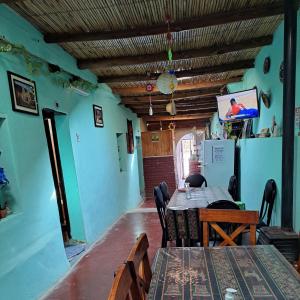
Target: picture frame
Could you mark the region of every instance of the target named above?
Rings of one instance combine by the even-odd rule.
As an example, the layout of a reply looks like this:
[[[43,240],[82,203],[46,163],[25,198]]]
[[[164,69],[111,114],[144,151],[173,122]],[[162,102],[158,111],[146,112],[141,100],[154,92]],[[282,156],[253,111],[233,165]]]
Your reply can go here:
[[[160,134],[156,132],[152,132],[151,135],[151,141],[154,142],[159,142],[160,140]]]
[[[129,154],[133,154],[134,152],[134,143],[133,132],[133,128],[132,121],[127,119],[127,149]]]
[[[93,105],[93,109],[94,123],[95,127],[98,127],[103,128],[104,126],[103,116],[103,112],[102,107],[97,105]]]
[[[9,71],[7,72],[8,78],[10,91],[12,107],[13,111],[25,113],[38,116],[39,115],[38,98],[37,100],[36,86],[35,81],[29,79]]]

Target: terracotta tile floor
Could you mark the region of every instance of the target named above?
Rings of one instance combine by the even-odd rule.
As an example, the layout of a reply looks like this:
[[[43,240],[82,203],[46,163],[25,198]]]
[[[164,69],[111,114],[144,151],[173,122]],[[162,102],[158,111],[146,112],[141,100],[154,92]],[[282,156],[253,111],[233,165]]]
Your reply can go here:
[[[111,287],[114,272],[120,264],[126,260],[130,250],[139,234],[146,231],[150,244],[149,255],[151,262],[161,242],[161,230],[157,213],[149,212],[142,212],[137,213],[133,212],[124,215],[113,227],[106,235],[103,239],[96,243],[92,250],[85,255],[74,268],[69,275],[52,290],[50,294],[43,298],[49,300],[106,300]]]
[[[149,199],[145,200],[141,205],[140,208],[156,208],[154,199]]]

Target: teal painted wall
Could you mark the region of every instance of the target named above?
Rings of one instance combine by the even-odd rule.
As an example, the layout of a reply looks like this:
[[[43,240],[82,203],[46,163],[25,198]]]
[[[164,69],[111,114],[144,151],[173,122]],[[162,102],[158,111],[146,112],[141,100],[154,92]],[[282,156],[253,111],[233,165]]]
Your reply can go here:
[[[256,209],[260,209],[261,200],[263,191],[263,187],[267,179],[274,178],[278,186],[278,191],[276,200],[274,216],[272,220],[273,224],[280,225],[281,195],[281,151],[282,143],[280,138],[268,138],[266,139],[256,139],[240,140],[238,144],[241,150],[241,199],[246,202],[247,208]],[[253,125],[253,132],[258,133],[263,128],[270,128],[272,123],[272,118],[275,114],[277,124],[282,128],[283,92],[283,86],[279,79],[279,73],[280,65],[283,60],[283,28],[283,21],[274,34],[273,43],[270,45],[262,48],[255,60],[255,68],[249,70],[245,72],[242,82],[227,85],[231,93],[232,92],[253,88],[255,85],[259,91],[271,92],[272,98],[269,110],[260,102],[260,118],[254,120]],[[295,208],[294,229],[300,232],[300,187],[299,182],[300,162],[300,148],[299,137],[296,137],[295,148],[295,175],[294,179],[295,193]],[[296,83],[296,106],[300,107],[300,13],[298,10],[297,54]],[[263,64],[264,60],[268,55],[271,59],[271,67],[269,73],[263,74]],[[220,128],[217,121],[217,114],[215,114],[212,120],[211,132],[219,132]]]
[[[272,224],[279,225],[281,221],[281,153],[282,153],[281,149],[282,137],[276,138],[241,139],[238,144],[240,148],[240,182],[241,200],[246,203],[246,208],[250,210],[259,210],[260,208],[265,184],[268,179],[274,179],[277,185],[277,195],[273,211],[272,220]]]
[[[136,149],[133,155],[127,154],[127,171],[119,173],[116,132],[127,132],[127,119],[133,120],[134,135],[140,135],[139,123],[136,115],[118,105],[119,100],[106,85],[102,85],[94,94],[84,97],[53,84],[49,77],[43,75],[35,76],[28,73],[22,59],[3,52],[0,56],[0,125],[0,165],[4,167],[10,180],[9,195],[15,201],[12,205],[13,214],[0,222],[0,281],[1,299],[19,300],[36,299],[68,271],[70,267],[65,255],[60,227],[58,211],[41,110],[45,108],[55,109],[55,102],[59,104],[59,111],[66,113],[66,117],[56,117],[59,140],[59,146],[62,158],[72,229],[74,238],[85,239],[89,244],[104,234],[107,229],[124,211],[136,207],[139,202],[139,184]],[[41,34],[27,22],[4,5],[0,5],[0,34],[10,41],[24,46],[31,52],[38,56],[58,65],[68,71],[83,78],[95,82],[96,78],[91,72],[78,70],[74,59],[57,45],[46,45]],[[12,111],[6,70],[8,70],[34,80],[36,84],[40,116],[34,116]],[[92,104],[102,105],[104,114],[104,128],[94,128]]]

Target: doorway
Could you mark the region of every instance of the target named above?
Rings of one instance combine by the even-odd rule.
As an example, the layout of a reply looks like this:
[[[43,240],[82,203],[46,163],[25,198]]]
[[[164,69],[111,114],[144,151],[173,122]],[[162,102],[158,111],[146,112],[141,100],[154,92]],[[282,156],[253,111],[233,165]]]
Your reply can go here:
[[[71,233],[71,229],[68,208],[63,175],[60,155],[59,151],[57,134],[55,120],[55,112],[51,110],[47,109],[43,109],[43,117],[46,136],[51,166],[53,176],[54,184],[56,192],[57,202],[59,212],[61,228],[63,238],[65,245],[72,238]]]
[[[139,177],[139,181],[140,193],[141,197],[144,197],[145,195],[145,188],[144,177],[143,162],[142,145],[141,138],[140,136],[136,136],[137,153],[138,169]]]

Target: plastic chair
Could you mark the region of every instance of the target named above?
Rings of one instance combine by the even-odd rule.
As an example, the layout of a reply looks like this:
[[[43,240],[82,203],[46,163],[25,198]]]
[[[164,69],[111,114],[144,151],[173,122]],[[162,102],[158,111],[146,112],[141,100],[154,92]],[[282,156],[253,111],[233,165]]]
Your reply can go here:
[[[237,179],[235,175],[233,175],[232,177],[231,175],[229,182],[228,191],[232,197],[234,201],[239,201],[238,196],[238,190]]]
[[[203,183],[205,184],[205,187],[207,187],[207,182],[205,178],[205,177],[200,174],[194,174],[196,175],[191,175],[186,178],[185,182],[189,183],[190,185],[190,187],[202,187]]]
[[[209,204],[206,208],[209,209],[234,209],[238,210],[240,209],[238,205],[235,203],[231,201],[227,200],[220,200],[213,202]]]
[[[170,195],[168,190],[168,186],[166,182],[164,181],[160,183],[160,186],[159,186],[163,196],[163,200],[167,205],[170,200]]]
[[[166,204],[163,199],[163,195],[159,187],[155,185],[154,190],[154,196],[157,210],[159,217],[162,230],[162,238],[161,247],[163,248],[167,246],[167,236],[166,217],[165,213],[166,211]]]
[[[171,210],[166,210],[166,203],[164,202],[162,193],[159,187],[157,186],[155,187],[154,188],[154,196],[162,230],[162,238],[161,247],[164,248],[167,246],[167,242],[170,241],[176,241],[176,246],[180,247],[182,244],[178,229],[178,224],[176,214],[176,212]],[[172,229],[171,235],[169,235],[169,233],[168,228]]]
[[[259,216],[259,223],[258,228],[264,227],[270,225],[273,208],[276,195],[277,188],[276,183],[273,179],[269,179],[266,183],[262,200],[262,203]],[[267,216],[267,220],[265,224],[264,220],[265,216]]]

